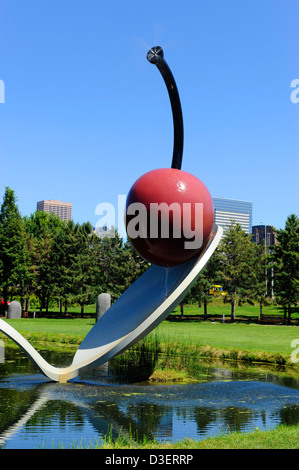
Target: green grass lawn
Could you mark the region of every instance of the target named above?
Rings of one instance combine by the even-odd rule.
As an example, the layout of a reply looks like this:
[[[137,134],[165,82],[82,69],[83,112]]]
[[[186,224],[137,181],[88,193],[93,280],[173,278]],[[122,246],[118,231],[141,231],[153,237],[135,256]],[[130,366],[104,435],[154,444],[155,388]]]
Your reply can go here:
[[[25,333],[33,333],[31,334],[43,333],[47,335],[71,335],[80,338],[84,338],[88,332],[95,324],[95,320],[91,318],[65,318],[58,319],[54,318],[22,318],[20,319],[4,319],[13,327],[22,334]]]
[[[166,321],[157,327],[157,332],[160,336],[170,340],[178,339],[181,342],[189,342],[193,344],[207,345],[220,348],[229,348],[254,351],[263,351],[288,355],[292,353],[291,342],[293,340],[299,338],[299,331],[298,327],[292,326],[231,323],[211,322],[207,321],[203,322],[178,322]]]
[[[207,310],[208,312],[208,316],[217,316],[222,317],[224,313],[226,318],[230,318],[231,314],[231,308],[230,304],[224,303],[222,297],[215,297],[212,302],[208,304]],[[260,315],[260,309],[258,304],[256,302],[253,306],[247,303],[240,306],[237,305],[236,310],[236,317],[246,319],[246,317],[254,317],[256,320]],[[263,313],[267,315],[283,315],[283,309],[279,306],[271,304],[263,306]],[[203,316],[204,312],[203,305],[200,309],[197,305],[185,305],[184,308],[184,314],[189,315],[199,315]],[[299,309],[294,307],[292,309],[292,320],[299,320]],[[180,306],[179,306],[174,309],[173,314],[177,315],[181,315]]]
[[[208,305],[208,316],[218,316],[222,318],[223,313],[226,318],[230,318],[231,310],[230,304],[224,303],[222,297],[215,297]],[[253,306],[247,303],[236,307],[236,317],[246,319],[246,317],[252,317],[256,319],[260,316],[260,311],[259,306],[256,302]],[[198,305],[186,305],[184,308],[184,314],[189,315],[203,315],[204,311],[203,307],[199,308]],[[270,304],[263,307],[264,314],[283,315],[283,309],[276,305]],[[95,316],[96,309],[96,305],[87,305],[84,309],[85,316]],[[68,307],[68,314],[80,316],[80,307]],[[292,307],[292,319],[299,321],[299,308]],[[59,313],[59,307],[50,307],[50,315]],[[179,306],[174,309],[173,314],[180,315],[180,308]],[[39,308],[36,309],[37,316],[39,316]],[[34,309],[30,309],[31,317]],[[43,310],[43,315],[45,315],[45,310]]]
[[[289,356],[293,350],[291,346],[292,340],[299,339],[299,328],[295,326],[275,325],[265,325],[241,323],[227,323],[193,320],[195,321],[170,321],[166,320],[155,329],[151,334],[157,334],[160,341],[171,342],[175,341],[203,346],[208,345],[212,347],[223,349],[230,348],[240,350],[247,350],[256,352],[261,351]],[[61,337],[64,343],[71,342],[80,343],[95,323],[95,319],[89,318],[84,319],[78,318],[57,319],[37,318],[33,319],[27,318],[5,320],[22,334],[29,335],[32,340],[44,337],[44,341],[50,340],[59,342]]]

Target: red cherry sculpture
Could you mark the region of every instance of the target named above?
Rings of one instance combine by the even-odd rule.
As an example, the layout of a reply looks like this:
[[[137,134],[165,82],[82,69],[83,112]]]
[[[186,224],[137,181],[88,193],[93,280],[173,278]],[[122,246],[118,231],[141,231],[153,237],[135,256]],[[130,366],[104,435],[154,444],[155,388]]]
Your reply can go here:
[[[186,172],[181,170],[183,147],[183,121],[179,95],[174,78],[164,58],[162,47],[154,47],[147,53],[147,59],[157,66],[166,84],[172,108],[174,129],[174,143],[172,167],[153,170],[140,177],[132,187],[127,197],[125,221],[128,237],[137,252],[144,258],[154,264],[167,267],[178,265],[190,259],[202,250],[210,235],[213,224],[214,215],[212,198],[206,186],[196,177]]]
[[[136,251],[144,258],[153,264],[168,267],[180,264],[190,259],[201,251],[208,239],[212,229],[214,216],[213,203],[210,193],[204,184],[197,178],[191,174],[178,169],[164,168],[150,171],[139,178],[132,187],[128,195],[126,205],[127,212],[126,217],[126,224],[128,236]],[[163,238],[162,222],[169,223],[165,234],[167,238]],[[144,207],[143,211],[138,211],[138,206],[133,203],[141,203]],[[158,219],[157,231],[154,225]],[[131,237],[137,233],[143,236]],[[196,203],[203,204],[200,206],[196,207]],[[132,210],[130,215],[130,204]],[[187,249],[188,243],[191,247]],[[138,230],[135,229],[138,223]],[[155,208],[160,208],[157,212]]]

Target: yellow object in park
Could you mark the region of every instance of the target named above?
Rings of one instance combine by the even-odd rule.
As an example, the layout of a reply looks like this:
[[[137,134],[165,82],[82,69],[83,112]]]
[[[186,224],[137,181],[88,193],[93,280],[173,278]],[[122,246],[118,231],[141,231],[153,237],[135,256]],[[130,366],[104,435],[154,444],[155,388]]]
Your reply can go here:
[[[212,295],[216,296],[219,295],[223,295],[223,296],[227,294],[227,293],[223,291],[223,289],[221,285],[212,285],[209,289],[209,294]]]

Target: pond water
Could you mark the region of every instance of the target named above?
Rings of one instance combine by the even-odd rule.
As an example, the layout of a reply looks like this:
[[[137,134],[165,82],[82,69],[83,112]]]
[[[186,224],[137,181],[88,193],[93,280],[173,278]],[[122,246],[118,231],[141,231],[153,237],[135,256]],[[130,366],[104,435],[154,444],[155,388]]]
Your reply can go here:
[[[93,443],[97,440],[101,441],[106,434],[110,433],[117,438],[121,430],[123,435],[132,433],[140,438],[153,438],[160,442],[166,441],[171,442],[182,440],[186,437],[200,439],[234,431],[252,432],[256,427],[261,430],[274,428],[281,423],[290,425],[299,423],[299,376],[293,373],[293,377],[277,370],[243,369],[229,369],[221,365],[207,364],[208,373],[203,383],[165,384],[154,385],[146,382],[135,384],[118,383],[107,374],[107,368],[103,367],[88,375],[64,384],[50,382],[43,376],[20,350],[13,349],[10,353],[6,348],[5,360],[0,363],[0,445],[3,449],[66,448]],[[64,357],[59,364],[55,353],[45,359],[56,365],[62,366],[70,363],[70,358]]]

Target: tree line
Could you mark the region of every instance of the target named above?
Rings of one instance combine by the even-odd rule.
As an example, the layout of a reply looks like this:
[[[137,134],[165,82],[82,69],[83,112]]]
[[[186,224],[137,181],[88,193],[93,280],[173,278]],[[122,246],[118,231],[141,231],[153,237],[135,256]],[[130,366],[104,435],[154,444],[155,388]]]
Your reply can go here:
[[[251,240],[252,236],[243,231],[240,225],[232,221],[225,233],[213,256],[207,264],[197,282],[188,295],[184,302],[197,300],[204,305],[205,315],[207,317],[207,307],[212,298],[208,293],[210,284],[221,284],[226,294],[223,298],[223,302],[231,304],[231,321],[235,321],[236,311],[236,306],[246,303],[252,304],[258,301],[260,308],[260,313],[263,314],[263,306],[273,302],[283,308],[285,321],[291,323],[292,306],[298,305],[299,295],[299,218],[292,213],[286,220],[285,229],[275,230],[277,244],[267,247],[267,252],[264,245],[258,245]]]
[[[0,289],[5,309],[8,300],[19,297],[25,311],[29,309],[31,298],[38,299],[39,308],[49,310],[50,303],[56,302],[60,307],[61,316],[67,312],[68,307],[75,304],[81,306],[81,314],[84,315],[84,306],[95,302],[98,295],[103,292],[109,292],[114,301],[151,265],[136,253],[130,243],[124,241],[115,231],[115,237],[100,237],[94,233],[90,222],[79,224],[72,221],[61,221],[58,216],[41,211],[37,211],[29,216],[21,217],[14,191],[6,188],[0,212]],[[284,308],[286,318],[291,321],[291,307],[298,304],[299,290],[298,270],[299,260],[299,218],[292,213],[287,219],[284,229],[275,231],[278,244],[269,248],[266,254],[264,247],[251,242],[251,236],[243,231],[240,225],[233,222],[226,231],[217,249],[184,301],[203,303],[206,316],[208,303],[211,299],[208,288],[214,284],[221,284],[226,294],[222,300],[231,304],[231,321],[235,320],[236,306],[246,302],[259,302],[261,313],[263,305],[269,301],[272,288],[276,303]]]
[[[68,307],[75,304],[81,306],[81,313],[84,314],[84,306],[95,302],[98,295],[103,292],[110,292],[113,301],[118,297],[148,268],[148,263],[139,256],[129,243],[124,243],[121,237],[116,232],[113,238],[100,238],[94,233],[90,222],[79,224],[72,221],[61,221],[58,216],[41,211],[37,211],[29,216],[21,217],[16,202],[16,198],[13,190],[6,188],[0,212],[0,287],[5,307],[8,300],[18,296],[24,309],[28,311],[30,298],[34,297],[38,299],[39,308],[48,311],[50,303],[54,301],[59,305],[61,314],[67,312]]]

